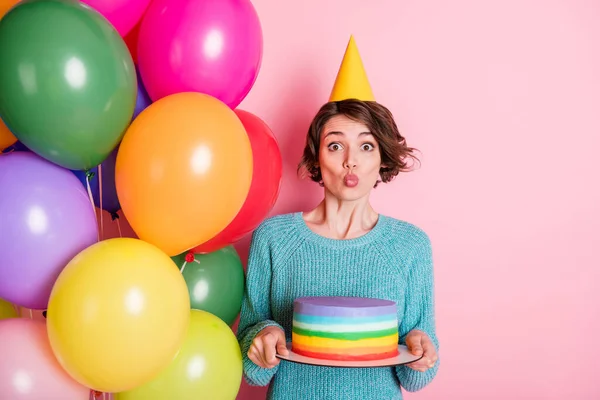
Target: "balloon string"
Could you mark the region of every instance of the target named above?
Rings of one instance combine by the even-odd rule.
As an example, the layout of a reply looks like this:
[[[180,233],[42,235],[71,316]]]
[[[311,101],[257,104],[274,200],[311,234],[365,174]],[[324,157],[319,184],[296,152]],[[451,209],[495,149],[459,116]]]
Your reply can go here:
[[[187,264],[187,260],[186,262],[185,260],[180,271],[182,274]]]
[[[91,190],[90,181],[89,183],[90,176],[89,172],[86,172],[86,183],[88,195],[93,209],[94,215],[96,219],[96,224],[98,224],[98,220],[95,208],[93,197]],[[100,241],[99,231],[98,233],[97,231],[97,240]]]
[[[118,217],[116,220],[119,234],[119,238],[120,236],[122,239],[122,234],[120,224],[120,220]]]
[[[30,319],[33,319],[33,313],[31,309],[29,309]]]
[[[102,185],[103,187],[102,180],[102,168],[101,164],[99,165],[98,166],[98,175],[99,173],[98,180],[99,183],[100,213],[101,237],[103,239],[104,235],[103,222],[103,204]]]

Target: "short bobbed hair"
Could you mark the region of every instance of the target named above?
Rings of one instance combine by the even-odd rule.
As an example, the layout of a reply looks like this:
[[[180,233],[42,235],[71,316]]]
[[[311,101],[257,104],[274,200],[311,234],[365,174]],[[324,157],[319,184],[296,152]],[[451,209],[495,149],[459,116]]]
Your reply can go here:
[[[326,124],[333,117],[343,115],[350,119],[364,124],[369,130],[376,140],[380,149],[381,161],[380,175],[381,179],[375,186],[380,182],[386,183],[391,181],[401,172],[411,171],[420,160],[414,155],[416,149],[408,146],[405,139],[399,131],[392,114],[385,106],[373,101],[363,101],[355,99],[349,99],[341,101],[329,102],[321,107],[311,123],[306,138],[306,143],[301,161],[298,166],[298,172],[305,171],[313,181],[323,186],[321,172],[319,166],[319,148],[321,135]]]

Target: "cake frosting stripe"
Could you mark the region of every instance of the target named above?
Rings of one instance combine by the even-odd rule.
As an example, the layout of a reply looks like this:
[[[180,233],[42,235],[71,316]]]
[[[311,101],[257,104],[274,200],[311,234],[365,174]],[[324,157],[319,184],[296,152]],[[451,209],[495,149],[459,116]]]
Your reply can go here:
[[[379,360],[394,357],[398,354],[398,350],[394,349],[384,353],[375,353],[360,355],[334,354],[321,353],[309,351],[297,351],[297,353],[308,357],[315,358],[332,360],[349,361],[366,361]]]
[[[315,304],[303,303],[300,308],[301,308],[300,313],[307,315],[331,317],[368,317],[392,314],[397,314],[396,306],[390,306],[390,305],[378,307],[360,307],[354,308],[334,306],[320,306]]]
[[[333,317],[308,315],[296,312],[293,317],[295,322],[310,324],[329,324],[333,323],[340,324],[362,324],[384,322],[388,321],[391,319],[396,319],[396,314],[394,313],[373,316],[357,317]]]
[[[305,323],[294,320],[293,322],[293,326],[305,330],[327,332],[349,332],[372,331],[376,331],[388,329],[397,328],[397,320],[395,316],[385,321],[360,324],[348,322],[344,323],[340,323],[336,320],[329,324],[325,323],[321,324],[317,324]]]
[[[309,330],[293,327],[292,331],[297,334],[305,336],[309,336],[325,338],[337,339],[341,339],[353,341],[357,341],[363,339],[378,338],[386,336],[392,335],[397,332],[397,328],[393,328],[382,330],[376,331],[342,332],[326,332],[313,330]]]
[[[294,303],[294,311],[292,329],[292,351],[309,357],[339,360],[374,360],[392,357],[398,354],[398,324],[396,304],[391,301],[367,298],[347,297],[306,297],[297,299]]]
[[[298,335],[293,333],[292,338],[293,344],[300,344],[306,346],[325,347],[339,349],[348,349],[356,347],[368,347],[391,346],[397,345],[397,335],[390,335],[385,337],[370,339],[363,339],[359,341],[355,341],[332,339]]]
[[[366,347],[358,347],[349,349],[346,354],[354,355],[361,356],[359,355],[371,354],[375,353],[376,354],[388,352],[391,348],[388,346],[368,346]],[[325,347],[320,347],[314,346],[312,347],[308,346],[304,346],[300,344],[296,344],[298,349],[304,351],[310,351],[318,353],[327,354],[337,354],[338,350],[333,348]]]

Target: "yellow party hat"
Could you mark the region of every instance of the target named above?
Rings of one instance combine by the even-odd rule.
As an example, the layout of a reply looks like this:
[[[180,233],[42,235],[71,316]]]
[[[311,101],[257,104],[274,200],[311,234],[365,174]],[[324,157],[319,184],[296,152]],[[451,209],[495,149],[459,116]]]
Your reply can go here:
[[[353,98],[364,101],[375,101],[374,96],[365,70],[355,41],[353,36],[351,35],[331,93],[329,101],[338,101],[346,99]]]

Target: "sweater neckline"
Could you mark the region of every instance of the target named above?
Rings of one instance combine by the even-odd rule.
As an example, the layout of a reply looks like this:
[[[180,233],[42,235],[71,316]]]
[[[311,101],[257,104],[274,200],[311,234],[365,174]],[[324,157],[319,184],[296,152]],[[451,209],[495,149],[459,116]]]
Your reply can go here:
[[[336,239],[323,236],[310,229],[303,218],[303,211],[294,213],[295,222],[300,234],[305,238],[317,243],[331,247],[341,248],[365,245],[371,243],[376,239],[381,236],[388,218],[382,214],[378,214],[378,220],[372,229],[361,236],[349,239]]]

